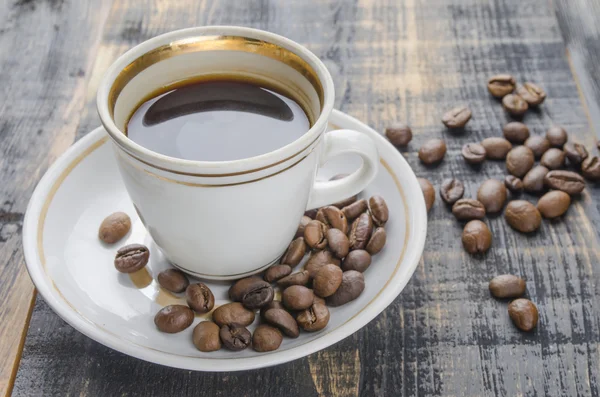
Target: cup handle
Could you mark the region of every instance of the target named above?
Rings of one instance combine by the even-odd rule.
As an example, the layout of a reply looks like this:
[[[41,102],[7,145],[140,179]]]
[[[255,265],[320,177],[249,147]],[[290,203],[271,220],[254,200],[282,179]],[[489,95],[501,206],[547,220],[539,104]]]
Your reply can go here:
[[[344,129],[327,132],[324,136],[323,148],[319,163],[319,167],[324,165],[328,161],[337,156],[345,154],[357,154],[362,158],[363,162],[360,168],[345,178],[333,181],[316,181],[314,185],[308,202],[307,209],[317,208],[343,200],[356,194],[365,189],[368,184],[373,180],[377,173],[379,162],[379,155],[374,141],[366,135],[356,131]]]

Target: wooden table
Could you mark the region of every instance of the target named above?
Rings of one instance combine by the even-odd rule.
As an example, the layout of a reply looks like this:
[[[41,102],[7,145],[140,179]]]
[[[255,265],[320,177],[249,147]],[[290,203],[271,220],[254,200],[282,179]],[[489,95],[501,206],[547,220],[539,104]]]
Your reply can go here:
[[[478,174],[467,167],[459,154],[463,143],[500,135],[507,116],[486,91],[485,80],[494,73],[511,72],[521,81],[537,81],[549,94],[544,105],[524,118],[534,134],[542,134],[552,122],[564,126],[573,138],[593,149],[600,120],[600,34],[600,2],[593,0],[236,0],[221,1],[191,0],[8,0],[0,1],[0,176],[0,393],[23,396],[244,395],[349,395],[584,396],[599,396],[600,383],[600,278],[598,226],[600,219],[600,187],[589,187],[562,220],[546,221],[535,236],[522,236],[506,226],[502,217],[487,218],[494,235],[493,247],[483,259],[466,255],[460,244],[461,227],[438,200],[430,215],[428,241],[422,261],[402,295],[368,326],[335,346],[295,362],[249,373],[205,374],[171,369],[133,359],[90,340],[60,320],[35,293],[25,269],[20,235],[24,211],[35,185],[51,163],[75,141],[100,123],[95,110],[95,94],[101,74],[118,55],[137,43],[164,32],[185,27],[212,24],[252,26],[282,34],[307,46],[325,62],[333,75],[338,96],[335,106],[380,130],[396,119],[410,123],[416,136],[404,154],[417,174],[438,183],[451,175],[465,181],[467,195],[473,196],[483,179],[504,177],[505,169],[502,162],[487,162]],[[535,333],[519,333],[508,320],[505,303],[491,299],[486,287],[491,276],[503,273],[516,273],[527,279],[529,296],[540,308],[540,323]],[[433,137],[445,137],[449,149],[445,161],[437,168],[424,168],[415,155],[421,143]],[[475,116],[463,134],[451,135],[440,124],[441,113],[457,104],[469,104]]]

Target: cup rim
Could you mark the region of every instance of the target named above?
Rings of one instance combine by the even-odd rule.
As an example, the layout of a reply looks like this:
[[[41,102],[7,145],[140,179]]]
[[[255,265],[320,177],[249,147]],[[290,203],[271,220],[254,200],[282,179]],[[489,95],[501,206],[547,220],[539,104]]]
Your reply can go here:
[[[135,46],[117,58],[107,70],[101,80],[97,93],[97,109],[101,122],[114,142],[121,148],[149,165],[155,165],[165,171],[184,172],[192,172],[200,170],[209,174],[216,173],[225,169],[236,172],[262,169],[281,159],[287,160],[301,153],[298,148],[306,148],[312,145],[324,131],[334,105],[334,85],[331,75],[321,60],[307,48],[285,37],[266,31],[250,28],[231,26],[202,26],[176,30],[154,37]],[[236,160],[218,161],[207,161],[180,159],[155,152],[140,145],[129,138],[119,129],[114,121],[109,108],[109,98],[111,89],[117,77],[125,67],[141,56],[162,45],[175,41],[197,36],[239,36],[263,41],[277,45],[293,52],[309,64],[317,75],[323,88],[323,101],[321,111],[312,127],[300,137],[292,142],[273,151],[256,156]]]

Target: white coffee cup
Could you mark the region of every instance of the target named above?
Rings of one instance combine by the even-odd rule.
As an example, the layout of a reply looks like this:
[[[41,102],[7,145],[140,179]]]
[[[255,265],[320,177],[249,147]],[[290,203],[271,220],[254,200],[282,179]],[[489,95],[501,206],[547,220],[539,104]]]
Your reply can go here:
[[[124,183],[140,217],[156,244],[173,264],[189,274],[208,279],[235,279],[259,272],[278,261],[296,232],[298,224],[305,210],[333,203],[358,193],[370,183],[377,173],[379,158],[374,142],[359,132],[348,130],[325,132],[334,101],[333,81],[324,64],[306,48],[284,37],[258,30],[238,27],[212,26],[179,30],[159,36],[140,44],[119,57],[107,71],[98,89],[97,106],[101,120],[113,141],[117,160]],[[142,102],[164,88],[187,79],[215,74],[236,76],[261,81],[289,92],[294,92],[314,121],[311,129],[295,141],[274,151],[255,157],[231,161],[193,161],[169,157],[149,150],[130,140],[124,133],[129,117]],[[316,181],[317,168],[332,158],[347,153],[358,154],[363,160],[362,166],[348,177],[334,181]]]

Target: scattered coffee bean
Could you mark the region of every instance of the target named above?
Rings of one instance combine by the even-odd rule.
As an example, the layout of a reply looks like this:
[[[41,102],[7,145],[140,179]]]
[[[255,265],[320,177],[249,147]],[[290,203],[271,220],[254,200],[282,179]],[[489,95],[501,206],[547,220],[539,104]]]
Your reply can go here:
[[[350,246],[351,250],[358,249],[364,249],[366,246],[371,236],[373,228],[373,222],[371,216],[366,213],[362,213],[352,224],[352,225],[349,237]]]
[[[131,244],[118,249],[114,262],[114,265],[117,270],[122,273],[133,273],[145,267],[148,262],[150,253],[146,246],[139,244]]]
[[[313,220],[306,225],[304,235],[304,239],[306,244],[310,247],[314,249],[324,249],[328,243],[326,238],[327,226],[323,223],[317,220]]]
[[[480,202],[476,200],[472,199],[460,199],[454,204],[452,208],[452,212],[456,219],[460,221],[469,221],[475,219],[484,219],[486,212],[484,205]]]
[[[546,98],[546,94],[544,90],[540,87],[534,83],[526,82],[521,86],[517,87],[516,93],[520,96],[531,106],[536,106],[544,102]]]
[[[294,285],[285,289],[282,294],[282,301],[286,308],[293,310],[302,310],[307,308],[311,306],[313,301],[313,291],[307,287],[298,285]]]
[[[332,206],[337,208],[340,209],[357,201],[358,197],[357,195],[354,195],[339,202],[333,203]],[[338,174],[336,175],[335,175],[328,180],[332,181],[339,180],[349,176],[349,174]]]
[[[192,337],[193,343],[197,349],[203,352],[209,352],[216,351],[221,349],[221,341],[219,335],[220,329],[218,325],[211,321],[202,321],[194,328]]]
[[[299,272],[293,273],[277,281],[277,285],[282,289],[286,288],[292,285],[307,285],[310,280],[310,274],[308,270],[304,270]]]
[[[541,224],[541,214],[535,206],[527,201],[523,200],[515,200],[508,203],[505,213],[505,218],[508,224],[513,228],[518,231],[525,233],[533,232],[539,228]]]
[[[368,253],[372,255],[375,255],[380,252],[383,248],[386,242],[387,237],[385,229],[383,227],[379,227],[374,230],[370,239],[368,243],[365,248]]]
[[[312,219],[306,216],[303,216],[300,222],[296,233],[294,238],[304,237],[304,231],[306,226]]]
[[[277,350],[280,346],[282,342],[283,338],[281,333],[278,329],[265,324],[261,324],[256,328],[252,337],[252,346],[255,351],[260,352],[267,352]]]
[[[531,149],[534,154],[535,158],[541,158],[544,153],[550,148],[550,143],[545,137],[541,136],[532,136],[526,140],[524,145]]]
[[[544,153],[541,159],[540,164],[551,170],[559,169],[564,167],[565,159],[565,154],[562,150],[555,148],[551,148]]]
[[[363,292],[365,285],[363,274],[357,271],[350,270],[343,272],[342,283],[335,293],[326,299],[328,305],[334,307],[340,306],[349,302],[355,299]]]
[[[501,211],[507,199],[507,192],[503,182],[493,179],[489,179],[482,183],[479,188],[477,194],[477,198],[484,206],[486,210],[486,213],[493,213]]]
[[[419,150],[418,155],[419,159],[425,164],[430,165],[440,162],[444,157],[446,153],[446,145],[444,141],[440,139],[433,139],[424,143]]]
[[[290,267],[294,267],[300,263],[304,256],[306,252],[306,245],[303,237],[298,237],[290,243],[290,244],[284,255],[283,255],[279,263],[289,265]]]
[[[316,274],[313,281],[313,290],[315,295],[325,298],[333,294],[337,290],[340,285],[342,281],[342,277],[343,273],[340,267],[330,264],[321,268]]]
[[[527,299],[520,298],[511,302],[508,306],[508,313],[515,326],[521,330],[527,332],[532,330],[537,326],[539,316],[537,308],[531,301]]]
[[[549,171],[546,167],[538,165],[530,170],[523,179],[524,190],[530,193],[541,193],[544,189],[544,179]]]
[[[490,137],[483,140],[481,144],[485,149],[487,158],[493,160],[504,160],[509,151],[512,149],[512,144],[507,140],[503,138],[497,137]]]
[[[570,205],[571,201],[569,194],[559,190],[555,190],[547,193],[539,199],[537,207],[542,216],[546,218],[555,218],[563,215],[568,209]]]
[[[363,250],[354,250],[349,253],[344,260],[341,267],[344,272],[351,270],[358,271],[362,273],[370,266],[371,262],[371,255],[367,251]]]
[[[575,167],[580,167],[581,163],[589,156],[587,149],[582,145],[578,143],[567,142],[564,146],[563,149],[567,158],[568,158],[570,164]]]
[[[240,302],[247,308],[251,310],[258,309],[273,300],[274,294],[273,289],[269,283],[256,276],[252,276],[237,281],[229,288],[229,296],[232,301],[236,302]]]
[[[349,222],[352,221],[368,209],[368,205],[366,199],[361,199],[352,204],[347,206],[342,209],[342,211],[346,217]]]
[[[252,339],[250,331],[242,325],[235,323],[231,323],[233,324],[223,325],[221,328],[219,334],[221,340],[224,346],[228,349],[234,351],[240,351],[246,349],[251,343],[251,339]]]
[[[388,207],[385,201],[381,196],[375,195],[370,198],[369,201],[368,206],[373,222],[376,226],[384,226],[389,218],[389,212]]]
[[[504,183],[508,190],[509,189],[512,193],[516,194],[520,194],[523,191],[524,187],[523,181],[520,179],[512,175],[507,175],[505,178]]]
[[[562,148],[568,139],[568,135],[566,131],[562,127],[558,126],[551,126],[546,133],[546,137],[552,146],[555,147]]]
[[[398,146],[406,146],[412,139],[412,131],[409,126],[404,124],[396,123],[385,129],[385,134],[388,139],[393,145]]]
[[[424,178],[418,178],[418,180],[424,196],[427,211],[429,211],[432,207],[435,201],[435,191],[433,186],[430,181]]]
[[[506,274],[497,276],[490,281],[489,285],[489,289],[492,295],[497,298],[516,298],[522,296],[525,292],[526,288],[526,284],[524,280],[519,277],[512,275]]]
[[[131,228],[131,221],[129,216],[122,212],[115,212],[104,219],[99,228],[98,236],[101,241],[108,244],[113,244],[120,240],[128,233]]]
[[[304,330],[309,332],[313,332],[321,330],[325,328],[329,321],[330,317],[330,313],[328,309],[324,304],[319,303],[315,303],[310,307],[302,311],[303,312],[298,313],[296,320],[299,326]]]
[[[504,126],[503,131],[504,137],[511,142],[521,144],[525,142],[529,138],[530,134],[529,128],[525,124],[521,122],[510,122]]]
[[[508,172],[517,177],[522,177],[528,173],[533,166],[535,161],[533,152],[525,146],[517,146],[510,151],[507,155],[506,160],[506,165]],[[546,156],[547,152],[544,156]]]
[[[189,284],[189,282],[187,278],[183,272],[177,269],[168,269],[159,273],[157,279],[160,286],[171,292],[178,293],[185,291]]]
[[[304,216],[308,217],[313,220],[315,219],[318,209],[310,209],[312,210],[307,210],[304,214]]]
[[[212,314],[213,321],[220,327],[227,324],[237,323],[246,326],[254,322],[255,316],[254,312],[245,308],[240,302],[232,302],[220,306],[215,309]]]
[[[515,117],[519,117],[523,116],[529,107],[528,103],[520,96],[516,94],[508,94],[502,98],[502,103],[503,107],[511,116]]]
[[[274,309],[267,310],[264,315],[264,318],[266,322],[276,327],[283,332],[283,334],[289,337],[293,338],[297,338],[299,335],[299,330],[298,325],[293,316],[287,311],[283,309],[273,308]]]
[[[349,251],[349,241],[346,235],[341,231],[337,229],[329,229],[327,232],[327,237],[329,248],[334,255],[341,259],[347,255]]]
[[[581,166],[581,170],[584,177],[592,181],[596,181],[600,180],[600,162],[597,156],[590,156],[583,161]]]
[[[465,106],[460,106],[462,107],[457,107],[450,110],[443,115],[442,120],[443,124],[448,128],[463,128],[468,122],[472,118],[472,113],[470,109]]]
[[[327,206],[318,210],[316,220],[319,221],[325,225],[327,229],[330,228],[335,228],[342,231],[345,235],[348,231],[348,223],[346,218],[343,212],[339,208],[332,206]],[[325,248],[323,247],[317,247],[320,248]]]
[[[177,333],[182,331],[190,326],[194,319],[194,315],[191,309],[184,305],[171,305],[164,307],[155,315],[154,322],[156,326],[161,332],[170,333]]]
[[[490,248],[492,240],[492,236],[491,232],[486,224],[479,220],[472,220],[465,225],[462,235],[462,242],[466,251],[471,254],[478,254],[485,253]]]
[[[334,256],[332,252],[325,250],[323,251],[317,251],[312,253],[305,265],[304,269],[309,272],[310,278],[313,278],[317,271],[323,266],[327,264],[334,264],[339,266],[342,261]]]
[[[552,189],[559,190],[567,193],[573,195],[581,193],[585,187],[585,181],[582,176],[574,172],[561,170],[555,170],[547,173],[544,178],[544,182],[546,186]]]
[[[281,265],[276,265],[272,266],[265,272],[264,276],[264,280],[270,283],[275,282],[291,274],[292,270],[292,267],[286,264]]]
[[[277,300],[273,300],[266,305],[261,308],[260,311],[260,318],[266,321],[265,318],[265,314],[268,310],[273,309],[281,309],[285,310],[285,307],[282,302]]]
[[[464,185],[459,179],[450,178],[443,181],[440,187],[440,196],[446,204],[453,205],[457,201],[463,197],[464,191]]]
[[[463,157],[467,163],[475,165],[480,164],[484,162],[486,158],[486,150],[481,144],[475,143],[468,143],[463,146],[461,152]]]
[[[506,74],[499,74],[491,77],[488,81],[487,88],[491,95],[497,98],[502,98],[507,95],[513,92],[516,86],[516,81],[513,76]]]
[[[214,305],[214,296],[212,292],[209,287],[202,283],[195,284],[190,284],[186,289],[186,300],[189,307],[193,310],[198,313],[208,313],[213,309]]]

